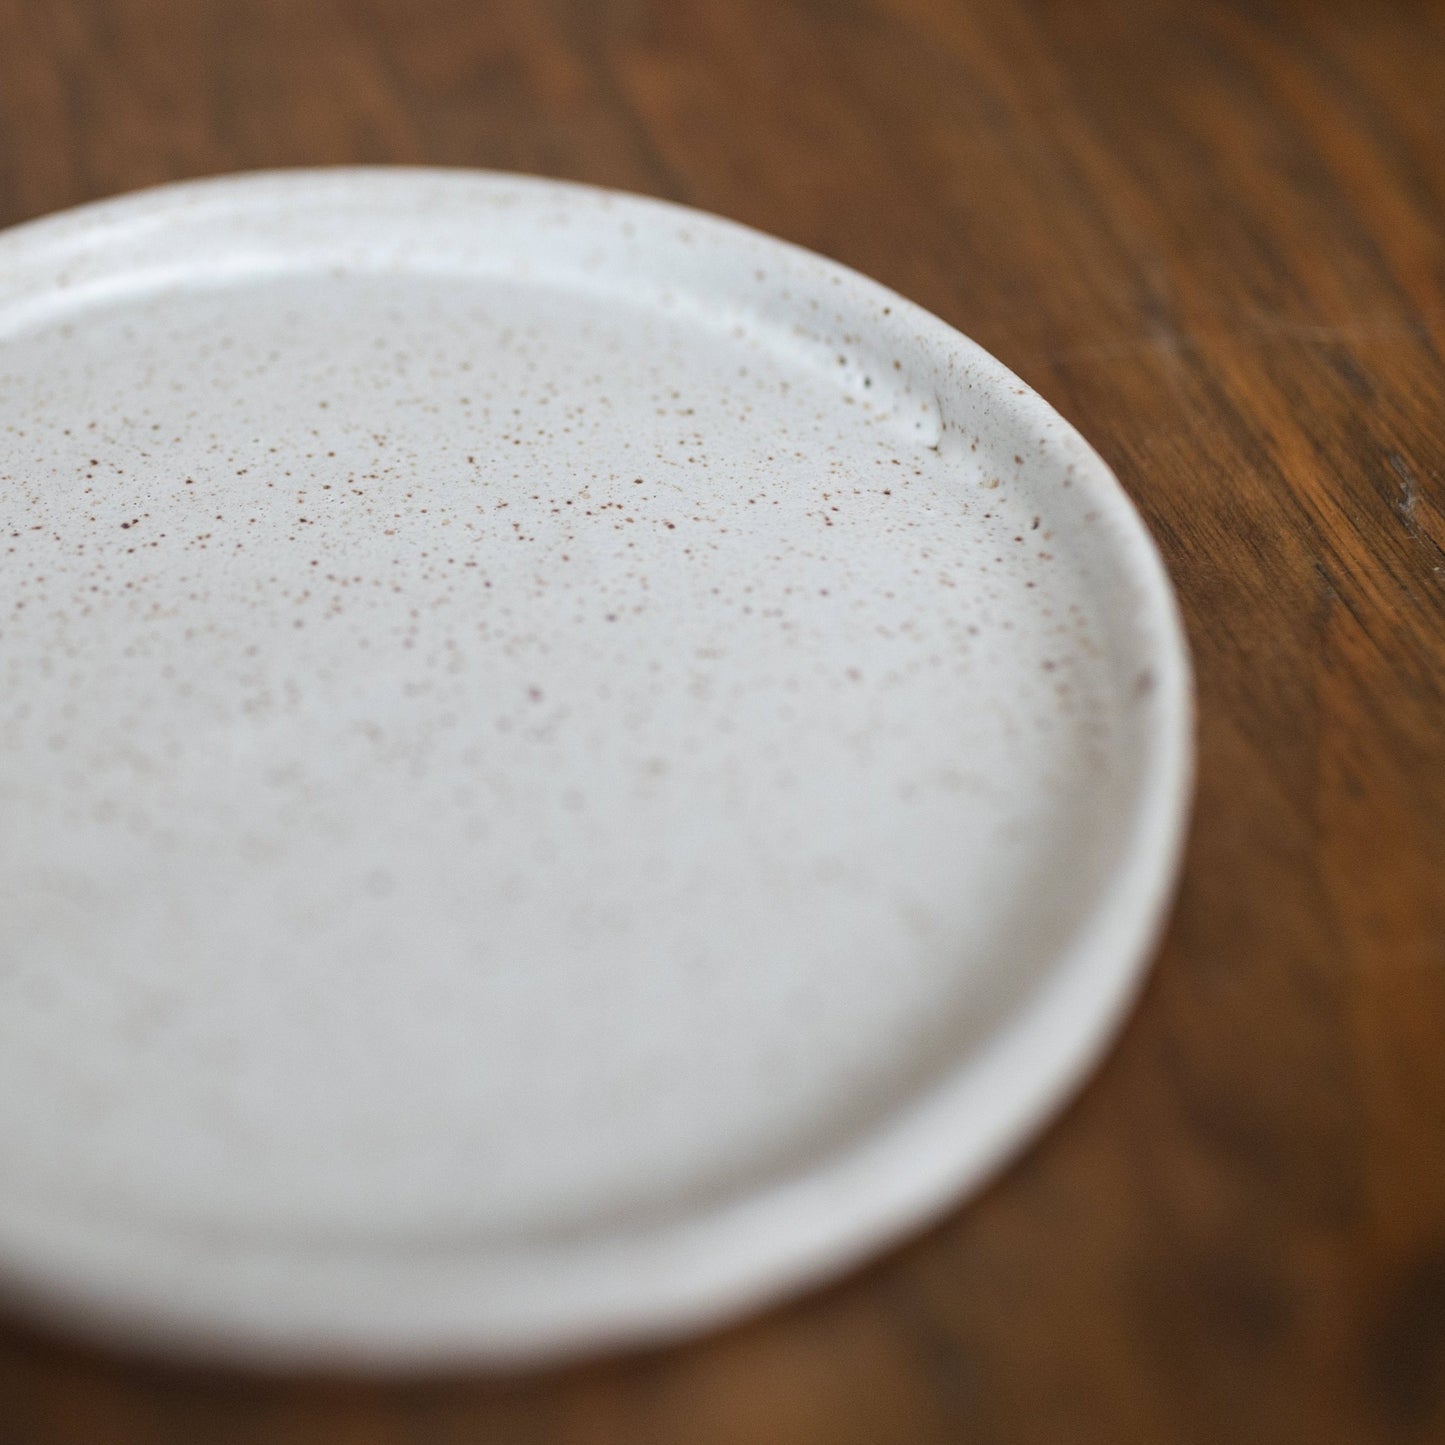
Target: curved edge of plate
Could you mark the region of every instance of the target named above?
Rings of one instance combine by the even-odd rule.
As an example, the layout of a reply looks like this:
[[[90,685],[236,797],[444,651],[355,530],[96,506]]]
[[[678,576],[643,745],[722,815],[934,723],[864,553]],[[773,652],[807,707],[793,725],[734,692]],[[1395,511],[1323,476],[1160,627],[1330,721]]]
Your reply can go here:
[[[684,1223],[601,1241],[584,1251],[531,1252],[475,1264],[450,1252],[359,1258],[349,1253],[267,1256],[217,1240],[178,1241],[164,1262],[56,1218],[41,1218],[3,1242],[0,1276],[5,1295],[32,1315],[122,1348],[259,1368],[342,1367],[376,1372],[532,1366],[686,1337],[722,1325],[835,1278],[939,1218],[998,1174],[1073,1097],[1103,1056],[1140,988],[1171,904],[1185,840],[1195,767],[1193,682],[1184,626],[1162,559],[1137,510],[1105,463],[1039,395],[974,343],[922,308],[836,262],[730,221],[660,200],[505,173],[381,167],[247,173],[154,188],[28,223],[0,235],[0,248],[80,254],[107,235],[146,225],[156,207],[214,201],[219,206],[328,190],[379,190],[422,183],[478,194],[515,191],[558,202],[617,205],[785,255],[799,271],[847,289],[847,299],[892,316],[896,329],[921,333],[934,356],[958,359],[1016,425],[1064,447],[1076,466],[1076,483],[1101,510],[1134,590],[1137,625],[1148,659],[1133,701],[1143,742],[1135,804],[1114,874],[1045,982],[981,1053],[863,1141],[806,1173]],[[289,1301],[283,1320],[268,1306],[279,1290]]]

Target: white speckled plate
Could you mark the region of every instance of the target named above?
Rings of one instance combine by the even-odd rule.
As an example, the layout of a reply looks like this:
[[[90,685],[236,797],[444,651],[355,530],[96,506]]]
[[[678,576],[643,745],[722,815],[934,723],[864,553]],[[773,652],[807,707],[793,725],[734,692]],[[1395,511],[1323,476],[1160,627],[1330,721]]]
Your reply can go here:
[[[132,1343],[256,1362],[399,1366],[532,1360],[692,1331],[836,1273],[961,1198],[1036,1130],[1098,1055],[1138,980],[1176,872],[1190,761],[1188,664],[1170,589],[1142,524],[1099,459],[1036,395],[938,319],[835,264],[716,219],[645,200],[503,175],[341,170],[244,177],[150,191],[0,236],[0,1276],[6,1297]]]

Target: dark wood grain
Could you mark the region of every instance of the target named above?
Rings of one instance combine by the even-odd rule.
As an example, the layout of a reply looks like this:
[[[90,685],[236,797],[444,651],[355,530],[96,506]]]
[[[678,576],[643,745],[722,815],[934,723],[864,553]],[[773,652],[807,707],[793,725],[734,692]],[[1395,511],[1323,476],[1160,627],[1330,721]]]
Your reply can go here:
[[[1198,661],[1202,753],[1196,822],[1176,916],[1142,1005],[1101,1074],[1047,1136],[981,1198],[932,1233],[828,1292],[696,1345],[541,1377],[396,1383],[244,1379],[124,1361],[11,1326],[0,1328],[0,1443],[175,1442],[790,1442],[1445,1441],[1445,5],[1372,0],[1197,6],[1178,0],[784,0],[497,0],[0,0],[0,220],[7,223],[150,182],[238,168],[336,162],[422,162],[514,168],[652,192],[724,213],[838,257],[909,295],[978,339],[1057,405],[1102,450],[1155,529],[1179,588]]]

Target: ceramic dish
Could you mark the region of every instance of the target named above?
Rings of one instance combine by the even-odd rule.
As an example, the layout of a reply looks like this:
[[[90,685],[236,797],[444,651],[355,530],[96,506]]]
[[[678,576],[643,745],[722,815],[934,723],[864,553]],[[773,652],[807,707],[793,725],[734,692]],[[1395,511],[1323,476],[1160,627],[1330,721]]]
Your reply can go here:
[[[26,226],[0,237],[0,1274],[6,1298],[133,1344],[252,1362],[403,1366],[530,1361],[694,1331],[833,1275],[956,1202],[1034,1133],[1097,1057],[1141,975],[1176,869],[1190,768],[1188,664],[1170,589],[1145,529],[1100,459],[1034,393],[947,325],[843,267],[724,221],[652,201],[512,176],[410,170],[244,176],[156,190]]]

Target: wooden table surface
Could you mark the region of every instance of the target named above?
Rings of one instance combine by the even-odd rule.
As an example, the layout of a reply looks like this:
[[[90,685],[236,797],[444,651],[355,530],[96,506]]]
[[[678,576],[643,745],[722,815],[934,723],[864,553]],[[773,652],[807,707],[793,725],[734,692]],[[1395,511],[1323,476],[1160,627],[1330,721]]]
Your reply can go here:
[[[940,1227],[825,1293],[700,1343],[554,1374],[499,1380],[260,1379],[186,1371],[99,1354],[16,1323],[0,1326],[0,1442],[682,1442],[1176,1442],[1445,1440],[1445,105],[1445,5],[1374,0],[1198,5],[1179,0],[670,0],[0,0],[0,221],[8,223],[148,183],[239,168],[342,162],[420,162],[521,169],[654,193],[728,215],[822,251],[886,282],[979,340],[1067,415],[1110,461],[1156,533],[1180,592],[1199,670],[1201,779],[1179,904],[1141,1007],[1086,1092],[1014,1168]]]

